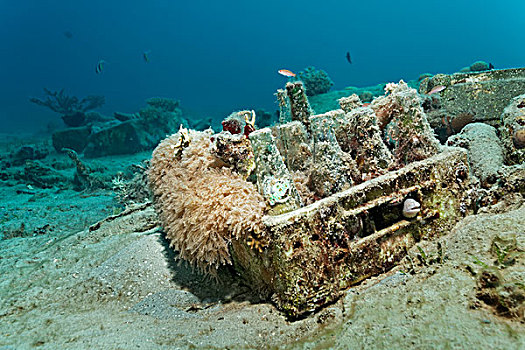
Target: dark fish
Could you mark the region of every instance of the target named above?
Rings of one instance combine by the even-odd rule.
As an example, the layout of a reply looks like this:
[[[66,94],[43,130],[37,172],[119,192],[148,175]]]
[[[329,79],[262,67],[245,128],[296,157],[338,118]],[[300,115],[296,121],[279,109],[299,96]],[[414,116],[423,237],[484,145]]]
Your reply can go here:
[[[349,52],[346,53],[346,58],[349,63],[352,64],[352,62],[351,57]]]
[[[489,70],[493,70],[495,68],[493,64],[491,63],[489,63]]]
[[[96,66],[95,72],[97,73],[95,74],[98,74],[102,73],[103,70],[105,65],[106,61],[102,60],[99,60]]]
[[[150,50],[146,50],[148,51],[144,51],[143,54],[143,58],[146,63],[149,63],[150,58],[149,60],[149,58]]]
[[[71,31],[67,30],[68,31],[64,31],[63,34],[67,39],[72,39],[73,35]]]

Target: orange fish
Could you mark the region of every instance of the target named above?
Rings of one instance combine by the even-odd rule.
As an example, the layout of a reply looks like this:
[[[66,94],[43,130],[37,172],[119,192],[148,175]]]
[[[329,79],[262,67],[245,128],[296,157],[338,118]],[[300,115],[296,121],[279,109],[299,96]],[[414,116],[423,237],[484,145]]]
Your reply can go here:
[[[442,85],[439,85],[435,87],[428,92],[427,95],[431,95],[435,93],[437,93],[443,91],[446,87]]]
[[[366,107],[370,106],[371,103],[367,102],[365,103],[364,104],[363,102],[362,107]]]
[[[278,73],[284,76],[289,77],[294,77],[297,75],[289,70],[285,69],[280,69],[282,70],[278,70]]]

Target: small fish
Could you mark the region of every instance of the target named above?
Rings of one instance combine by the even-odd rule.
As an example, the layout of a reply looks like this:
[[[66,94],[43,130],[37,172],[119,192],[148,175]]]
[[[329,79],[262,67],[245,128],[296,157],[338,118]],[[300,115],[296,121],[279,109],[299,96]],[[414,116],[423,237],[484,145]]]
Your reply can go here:
[[[431,95],[435,93],[437,93],[442,91],[447,87],[443,85],[439,85],[437,86],[436,86],[430,90],[427,94],[427,95]]]
[[[362,107],[367,107],[371,105],[371,103],[370,102],[366,102],[362,104]]]
[[[289,77],[294,77],[297,75],[289,70],[285,69],[281,69],[277,71],[279,72],[278,73],[284,76]]]
[[[149,60],[149,55],[151,51],[149,50],[145,51],[143,53],[143,58],[146,63],[149,63],[150,59]]]
[[[67,39],[72,39],[73,35],[71,31],[67,30],[68,31],[64,31],[63,34]]]
[[[489,70],[491,70],[495,69],[494,65],[491,63],[489,63]]]
[[[95,73],[96,71],[96,75],[97,74],[103,73],[102,72],[106,63],[106,61],[104,60],[99,60],[96,66]]]
[[[347,61],[351,64],[352,64],[352,61],[350,53],[347,51],[346,56]]]

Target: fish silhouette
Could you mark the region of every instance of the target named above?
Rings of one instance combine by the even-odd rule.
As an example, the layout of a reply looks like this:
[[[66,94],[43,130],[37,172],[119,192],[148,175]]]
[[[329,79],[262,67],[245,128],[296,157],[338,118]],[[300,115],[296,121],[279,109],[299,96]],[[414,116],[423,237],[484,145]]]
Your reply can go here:
[[[347,51],[346,56],[347,61],[351,64],[352,64],[352,61],[350,53]]]
[[[106,61],[104,60],[99,60],[96,66],[95,72],[97,73],[95,74],[101,74],[104,69],[104,65],[105,67]]]
[[[150,51],[151,50],[146,50],[148,51],[144,51],[143,54],[143,58],[146,63],[149,63],[150,59],[149,57]]]

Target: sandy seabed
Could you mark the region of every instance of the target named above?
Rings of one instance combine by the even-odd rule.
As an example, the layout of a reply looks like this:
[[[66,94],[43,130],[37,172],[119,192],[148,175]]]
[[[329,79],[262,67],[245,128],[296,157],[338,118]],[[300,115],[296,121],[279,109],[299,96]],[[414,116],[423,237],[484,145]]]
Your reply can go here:
[[[112,217],[115,205],[111,191],[99,191],[86,196],[70,190],[43,190],[38,196],[21,193],[20,186],[2,186],[0,204],[4,228],[10,224],[36,228],[50,225],[53,229],[43,234],[0,240],[0,349],[130,349],[243,348],[430,349],[525,349],[525,320],[497,315],[494,309],[475,298],[478,291],[477,273],[482,267],[495,265],[490,245],[495,236],[516,236],[519,256],[504,272],[523,284],[525,277],[523,254],[525,247],[525,205],[521,202],[494,213],[488,212],[463,218],[451,232],[435,241],[418,244],[428,257],[436,255],[438,241],[443,248],[443,260],[418,264],[405,259],[402,264],[386,274],[372,278],[347,291],[339,301],[302,320],[288,321],[272,304],[261,301],[228,269],[220,270],[219,281],[202,276],[183,263],[176,263],[176,253],[171,250],[164,238],[151,205],[136,206]],[[410,253],[414,257],[421,251],[415,247]]]

